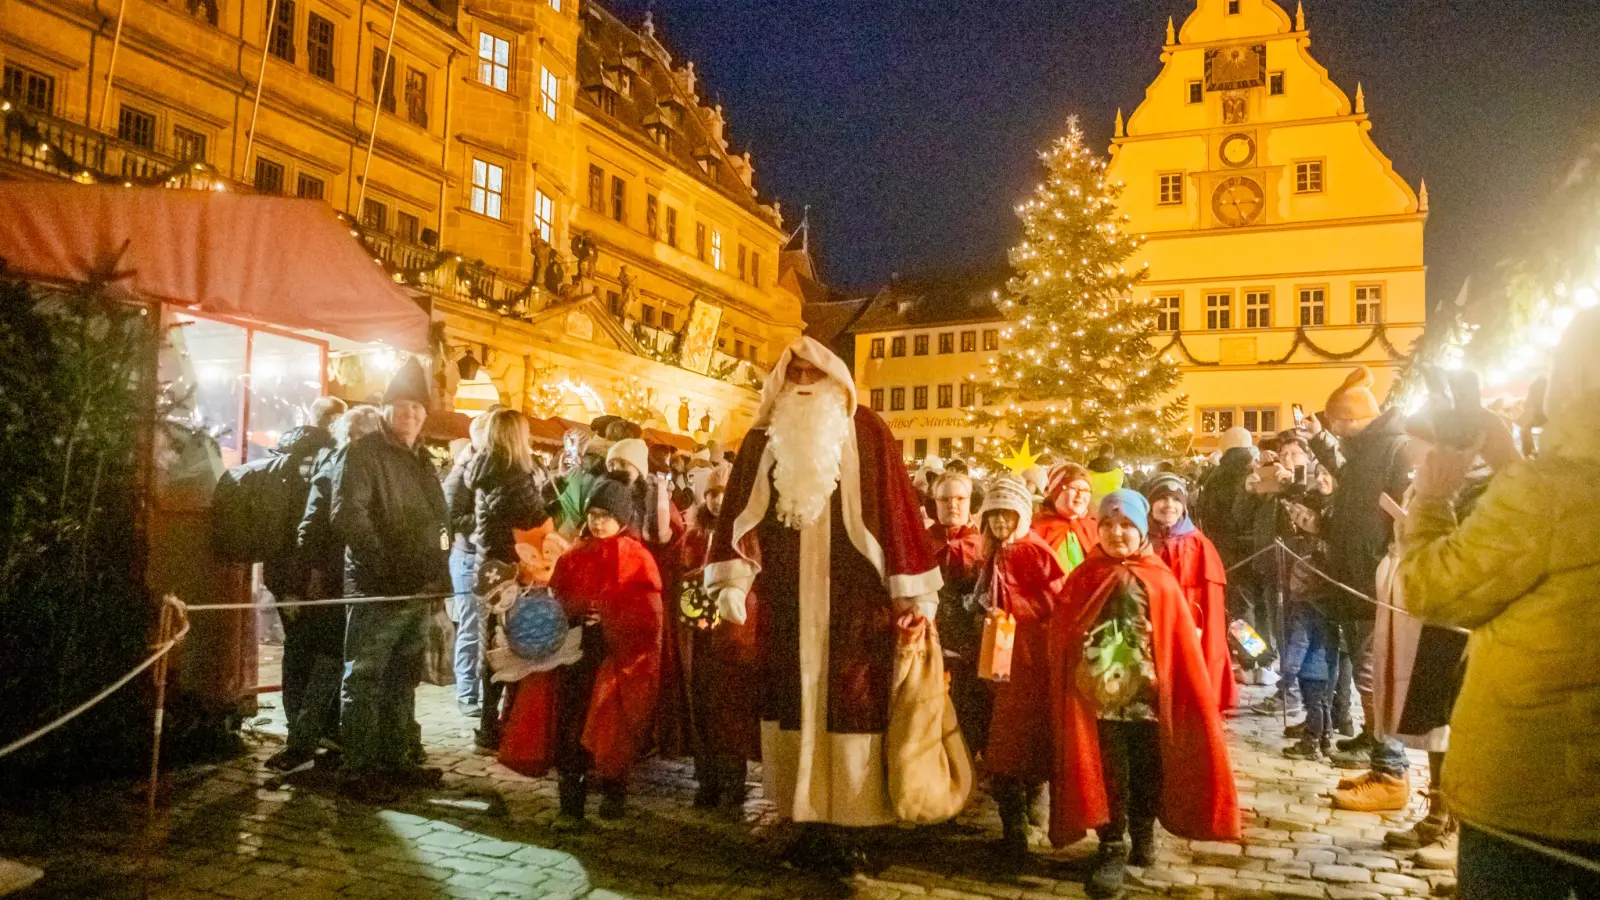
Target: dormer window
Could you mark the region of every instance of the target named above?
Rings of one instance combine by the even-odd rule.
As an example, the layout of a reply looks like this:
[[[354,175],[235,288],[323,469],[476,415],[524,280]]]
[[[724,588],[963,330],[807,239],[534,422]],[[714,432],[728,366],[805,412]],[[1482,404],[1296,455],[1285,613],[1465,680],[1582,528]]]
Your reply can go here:
[[[618,73],[617,86],[618,93],[625,97],[633,97],[633,73],[623,70]]]
[[[645,116],[642,123],[644,128],[658,147],[667,152],[671,153],[673,128],[669,125],[662,110],[658,110]]]
[[[658,110],[662,120],[667,126],[675,130],[681,129],[686,108],[683,103],[673,96],[669,96],[659,101]]]
[[[716,157],[709,145],[697,149],[694,155],[695,160],[705,174],[710,175],[714,174]]]
[[[624,97],[632,97],[634,80],[640,70],[640,57],[636,52],[622,53],[617,60],[607,65],[603,71],[608,84],[619,94]]]

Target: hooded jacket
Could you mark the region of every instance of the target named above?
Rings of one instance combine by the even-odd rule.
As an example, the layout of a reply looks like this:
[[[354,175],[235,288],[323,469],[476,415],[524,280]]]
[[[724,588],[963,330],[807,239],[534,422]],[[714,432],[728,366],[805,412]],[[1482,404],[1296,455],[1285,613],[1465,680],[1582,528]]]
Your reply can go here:
[[[281,538],[274,543],[282,550],[263,561],[263,581],[274,596],[283,599],[303,596],[312,560],[298,547],[297,532],[310,490],[310,473],[301,475],[301,465],[309,461],[313,464],[321,452],[333,447],[333,438],[327,430],[313,425],[293,427],[283,434],[273,451],[272,461],[281,478],[280,489],[271,493],[272,509],[260,511],[258,520],[281,530]]]
[[[1449,501],[1413,499],[1399,572],[1408,610],[1431,622],[1472,629],[1464,684],[1455,704],[1443,788],[1461,819],[1547,839],[1600,842],[1600,618],[1594,611],[1600,592],[1600,394],[1593,394],[1553,416],[1543,431],[1541,455],[1500,470],[1470,513],[1459,521]]]
[[[517,562],[515,530],[537,528],[548,520],[547,504],[555,497],[546,474],[540,466],[529,472],[519,471],[493,453],[480,453],[469,461],[463,480],[467,490],[471,491],[473,520],[472,543],[476,548],[479,561],[496,560],[509,563]]]
[[[330,519],[333,533],[346,546],[345,591],[349,596],[389,596],[444,590],[449,583],[447,558],[448,540],[446,507],[441,484],[420,449],[404,446],[386,424],[380,431],[357,439],[346,447],[344,463],[333,475]]]
[[[1336,486],[1323,517],[1321,535],[1326,545],[1330,576],[1372,598],[1377,596],[1377,572],[1393,537],[1393,521],[1378,503],[1384,493],[1400,503],[1410,482],[1411,467],[1407,452],[1408,439],[1403,412],[1398,407],[1392,408],[1356,434],[1340,442],[1337,457],[1327,453],[1327,442],[1313,442],[1314,450],[1325,466],[1342,456],[1342,465],[1334,470]],[[1327,611],[1336,618],[1349,620],[1374,619],[1377,607],[1342,591],[1331,593]]]
[[[1231,564],[1248,556],[1252,551],[1252,524],[1240,501],[1246,497],[1245,486],[1255,456],[1249,447],[1235,447],[1224,452],[1217,467],[1205,481],[1192,509],[1195,524],[1207,534],[1226,563]]]

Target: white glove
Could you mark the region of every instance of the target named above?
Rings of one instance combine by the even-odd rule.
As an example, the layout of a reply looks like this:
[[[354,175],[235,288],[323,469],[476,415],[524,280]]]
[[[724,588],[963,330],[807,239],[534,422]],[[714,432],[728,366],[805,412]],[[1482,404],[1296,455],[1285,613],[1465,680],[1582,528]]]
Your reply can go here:
[[[745,590],[735,587],[725,587],[717,594],[717,609],[720,617],[736,625],[742,625],[746,622],[747,614],[746,602],[747,594]]]

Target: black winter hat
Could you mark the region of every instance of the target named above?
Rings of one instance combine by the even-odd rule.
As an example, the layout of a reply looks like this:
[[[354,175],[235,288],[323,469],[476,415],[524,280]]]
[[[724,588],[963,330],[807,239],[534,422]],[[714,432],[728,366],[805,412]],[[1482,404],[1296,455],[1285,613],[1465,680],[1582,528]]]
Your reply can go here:
[[[402,401],[410,401],[418,403],[426,407],[430,406],[431,392],[427,376],[420,364],[413,358],[407,360],[399,369],[391,380],[383,396],[383,404],[387,406]]]
[[[608,476],[600,479],[593,489],[587,501],[587,509],[598,509],[608,513],[613,517],[626,524],[632,521],[635,503],[632,488],[613,478]]]

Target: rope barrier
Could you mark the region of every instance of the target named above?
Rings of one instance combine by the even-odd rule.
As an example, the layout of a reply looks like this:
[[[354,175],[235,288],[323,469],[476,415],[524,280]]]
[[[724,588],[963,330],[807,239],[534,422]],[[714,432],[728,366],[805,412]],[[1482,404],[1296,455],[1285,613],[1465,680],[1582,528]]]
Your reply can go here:
[[[315,600],[289,601],[275,601],[271,604],[245,603],[189,605],[185,607],[188,612],[201,611],[254,610],[269,607],[279,608],[345,605],[376,603],[447,599],[458,596],[476,596],[471,592],[436,593],[369,597],[335,598]]]
[[[1469,635],[1471,630],[1454,626],[1432,623],[1401,607],[1371,597],[1352,587],[1341,582],[1317,568],[1308,559],[1297,554],[1291,550],[1279,538],[1274,544],[1282,553],[1295,560],[1309,571],[1334,586],[1377,607],[1387,609],[1426,623],[1430,626]]]
[[[171,606],[181,622],[181,629],[160,645],[154,653],[129,672],[89,699],[58,718],[34,731],[0,748],[0,758],[4,758],[62,727],[94,706],[108,698],[166,656],[187,634],[190,626],[183,612],[183,603],[170,596],[164,599],[164,606]]]

